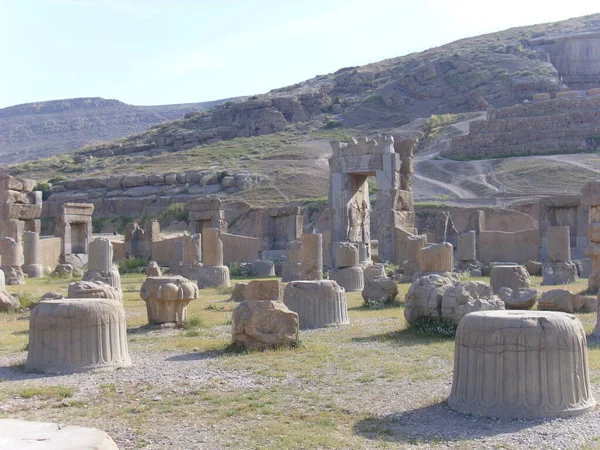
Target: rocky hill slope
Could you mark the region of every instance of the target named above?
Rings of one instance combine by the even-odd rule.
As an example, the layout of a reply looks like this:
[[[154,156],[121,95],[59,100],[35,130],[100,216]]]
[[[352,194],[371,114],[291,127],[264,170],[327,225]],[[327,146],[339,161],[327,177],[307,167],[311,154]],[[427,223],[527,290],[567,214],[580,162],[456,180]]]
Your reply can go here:
[[[529,26],[457,41],[440,47],[359,67],[349,67],[290,86],[237,101],[226,102],[208,111],[189,115],[185,118],[154,127],[148,131],[117,142],[86,148],[84,154],[100,157],[144,152],[179,151],[221,140],[262,135],[294,129],[303,130],[312,127],[336,128],[343,127],[370,131],[392,129],[419,117],[428,117],[433,114],[458,113],[484,110],[490,107],[503,107],[530,100],[534,93],[545,92],[550,93],[577,88],[566,84],[566,80],[580,82],[576,77],[564,76],[565,71],[581,69],[569,66],[569,58],[560,42],[567,37],[584,36],[600,32],[600,14],[555,23]],[[600,83],[600,71],[585,78],[586,85]],[[592,60],[598,49],[589,47]],[[595,60],[582,69],[594,68]]]
[[[183,117],[186,113],[204,111],[227,100],[174,105],[148,106],[134,106],[119,101],[100,98],[77,98],[25,104],[0,109],[0,165],[8,164],[51,156],[55,154],[65,153],[84,146],[109,141],[133,134],[145,131],[151,126]]]

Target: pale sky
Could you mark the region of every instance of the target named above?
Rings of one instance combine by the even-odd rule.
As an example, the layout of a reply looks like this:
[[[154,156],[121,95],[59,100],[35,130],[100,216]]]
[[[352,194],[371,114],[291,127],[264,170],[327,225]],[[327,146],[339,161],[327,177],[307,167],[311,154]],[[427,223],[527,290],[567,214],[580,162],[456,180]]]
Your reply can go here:
[[[423,50],[459,39],[517,26],[554,21],[600,12],[599,1],[457,0],[310,0],[297,1],[275,0],[238,1],[178,0],[0,0],[0,108],[29,102],[78,97],[110,97],[135,105],[154,105],[205,101],[261,93],[334,71],[342,67],[360,65]]]

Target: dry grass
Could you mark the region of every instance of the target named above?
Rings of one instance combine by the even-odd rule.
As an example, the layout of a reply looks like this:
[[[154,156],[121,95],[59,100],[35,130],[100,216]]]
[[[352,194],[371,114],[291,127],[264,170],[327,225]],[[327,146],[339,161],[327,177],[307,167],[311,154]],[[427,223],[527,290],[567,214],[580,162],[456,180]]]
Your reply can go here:
[[[351,326],[301,332],[300,348],[237,354],[224,351],[230,339],[229,315],[237,304],[227,301],[229,296],[210,289],[200,291],[200,298],[189,305],[190,323],[188,328],[164,329],[147,327],[145,303],[138,297],[143,275],[131,274],[122,277],[131,354],[152,357],[167,370],[171,356],[180,355],[189,360],[199,375],[208,370],[228,376],[210,376],[200,383],[183,374],[166,385],[151,378],[132,379],[131,368],[108,375],[92,375],[93,383],[72,380],[67,376],[44,384],[44,378],[9,383],[8,387],[0,390],[0,400],[6,405],[0,415],[100,427],[116,438],[121,448],[177,448],[183,444],[176,436],[188,439],[217,439],[206,444],[208,448],[387,448],[405,441],[373,417],[391,413],[428,407],[444,401],[452,373],[454,340],[418,335],[404,321],[402,305],[379,310],[364,309],[359,292],[347,295]],[[28,313],[0,315],[0,356],[20,355],[27,342]],[[68,280],[30,280],[25,287],[7,287],[12,292],[27,289],[42,293],[49,284],[53,290],[65,291]],[[590,344],[590,366],[593,383],[600,383],[600,347]],[[589,334],[595,323],[595,314],[578,314]],[[445,448],[447,443],[428,440],[423,445]],[[456,448],[474,448],[475,443],[453,442]],[[585,282],[579,282],[569,287],[576,291],[585,290]],[[201,445],[192,440],[184,444],[191,449]],[[401,298],[410,285],[403,284],[399,286]]]

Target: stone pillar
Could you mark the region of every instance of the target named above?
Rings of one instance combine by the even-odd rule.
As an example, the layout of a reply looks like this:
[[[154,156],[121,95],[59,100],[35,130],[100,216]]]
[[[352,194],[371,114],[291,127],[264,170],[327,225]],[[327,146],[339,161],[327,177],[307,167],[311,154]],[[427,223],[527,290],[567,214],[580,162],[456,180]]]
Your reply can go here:
[[[302,234],[301,243],[301,278],[304,280],[321,280],[323,277],[322,235],[315,233],[307,233]]]
[[[476,231],[469,231],[458,236],[458,261],[476,261]]]
[[[588,288],[596,292],[600,287],[600,181],[586,183],[582,189],[582,205],[589,206],[588,242],[585,253],[591,260],[592,267],[588,279]]]
[[[24,260],[23,271],[31,278],[38,278],[43,277],[44,273],[43,266],[38,263],[39,259],[39,237],[38,233],[31,231],[25,231],[23,234],[23,240]]]
[[[206,228],[202,230],[202,238],[203,264],[210,266],[223,266],[223,244],[219,237],[219,230],[214,228]]]
[[[334,266],[337,268],[354,267],[359,265],[359,250],[357,245],[353,243],[347,242],[337,242],[333,244]]]
[[[0,270],[4,271],[5,279],[5,283],[9,285],[16,285],[24,283],[24,275],[21,268],[22,262],[22,250],[21,245],[11,238],[6,237],[1,239],[0,240],[0,247],[1,263]]]
[[[283,268],[282,279],[283,282],[286,282],[295,280],[299,280],[301,276],[301,263],[302,259],[301,242],[300,240],[289,241],[286,247],[286,260],[285,264]]]
[[[548,228],[547,233],[547,259],[551,262],[567,262],[571,261],[570,236],[570,226],[553,226]]]
[[[419,267],[421,272],[452,272],[454,269],[453,246],[449,242],[445,242],[438,244],[431,244],[421,249],[418,253]]]
[[[88,271],[110,271],[113,267],[113,247],[111,241],[105,238],[97,238],[89,244],[89,248]]]
[[[99,281],[107,284],[120,291],[121,289],[121,283],[119,271],[112,263],[113,257],[113,247],[111,241],[105,238],[97,238],[88,245],[88,271],[83,274],[83,281]]]
[[[173,254],[172,263],[177,264],[175,263],[183,262],[185,258],[185,245],[183,241],[175,241],[173,244]]]
[[[486,311],[467,314],[460,322],[456,334],[453,379],[448,405],[456,411],[477,416],[511,419],[532,419],[577,416],[595,409],[596,404],[590,385],[586,338],[583,326],[575,316],[563,313],[530,311]]]
[[[223,265],[223,244],[219,237],[219,230],[215,228],[204,228],[202,231],[202,238],[203,266],[198,268],[197,272],[198,278],[198,288],[216,288],[222,286],[230,286],[230,281],[229,268]]]
[[[490,275],[490,283],[494,294],[498,295],[501,288],[506,287],[515,290],[523,288],[531,288],[531,279],[527,270],[524,266],[516,265],[512,266],[506,265],[498,265],[493,267],[492,267]]]
[[[333,244],[334,268],[330,270],[329,275],[330,279],[335,281],[348,292],[353,292],[362,291],[364,287],[364,272],[362,266],[359,265],[359,251],[358,247],[355,243],[345,242],[337,242]]]
[[[160,240],[160,225],[158,221],[154,220],[149,220],[146,224],[144,228],[143,239],[143,245],[142,251],[144,259],[151,260],[152,258],[152,246],[153,242]]]

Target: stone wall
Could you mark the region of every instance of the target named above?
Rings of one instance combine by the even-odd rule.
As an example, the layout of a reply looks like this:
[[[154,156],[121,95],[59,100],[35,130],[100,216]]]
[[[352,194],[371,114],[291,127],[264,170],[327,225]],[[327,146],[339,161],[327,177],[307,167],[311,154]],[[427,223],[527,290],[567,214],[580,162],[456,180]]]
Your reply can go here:
[[[482,262],[486,263],[493,262],[514,262],[523,264],[529,260],[539,261],[541,241],[539,230],[526,230],[524,231],[511,232],[491,231],[484,231],[480,232],[477,238],[477,247],[478,259]]]
[[[261,239],[245,236],[236,235],[225,233],[221,233],[219,237],[223,243],[223,260],[224,264],[228,264],[232,262],[252,262],[260,259],[261,243]]]
[[[544,154],[555,152],[570,153],[600,149],[600,95],[600,91],[595,89],[587,91],[586,95],[558,93],[557,98],[531,102],[505,108],[488,110],[487,120],[471,121],[468,135],[453,137],[451,149],[443,154],[451,157],[486,158],[515,155]]]
[[[61,238],[57,237],[40,237],[38,245],[38,263],[47,269],[54,270],[59,263],[61,252]]]
[[[145,215],[153,217],[163,211],[172,203],[185,203],[200,196],[220,193],[231,194],[247,188],[253,185],[264,181],[262,177],[245,172],[214,171],[191,171],[186,173],[148,174],[134,174],[75,179],[53,186],[49,199],[43,202],[42,217],[57,217],[60,213],[62,204],[66,202],[82,202],[93,203],[95,207],[94,217],[112,217],[117,216],[140,217]]]

